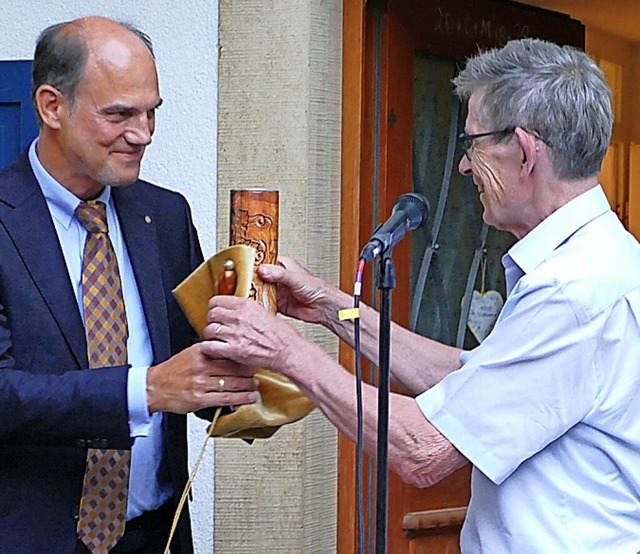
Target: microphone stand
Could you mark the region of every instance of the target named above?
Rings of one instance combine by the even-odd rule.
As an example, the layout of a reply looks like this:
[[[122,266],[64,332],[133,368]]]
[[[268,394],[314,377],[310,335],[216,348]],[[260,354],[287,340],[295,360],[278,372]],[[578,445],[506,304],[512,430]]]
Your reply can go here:
[[[379,315],[379,373],[377,442],[376,505],[376,554],[386,554],[387,544],[387,515],[388,493],[388,434],[389,412],[390,378],[390,339],[391,317],[391,291],[395,288],[396,282],[395,270],[391,256],[390,249],[381,253],[379,262],[378,283],[381,305]]]

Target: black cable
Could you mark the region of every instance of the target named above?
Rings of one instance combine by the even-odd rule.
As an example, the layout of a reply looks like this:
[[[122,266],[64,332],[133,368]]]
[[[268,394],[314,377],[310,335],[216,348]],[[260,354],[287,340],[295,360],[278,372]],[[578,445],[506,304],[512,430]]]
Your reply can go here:
[[[363,410],[362,369],[360,334],[360,324],[359,309],[364,261],[360,260],[357,267],[354,289],[354,336],[356,391],[357,409],[356,459],[356,490],[358,554],[364,554],[365,537],[364,530],[364,500],[363,477],[363,461],[364,457],[363,434],[364,423]]]
[[[356,367],[356,386],[357,408],[357,429],[356,452],[356,491],[357,513],[358,541],[358,550],[359,554],[364,554],[364,510],[363,487],[363,404],[362,377],[362,369],[360,339],[360,319],[356,318],[354,323]],[[354,297],[354,308],[359,308],[359,297]]]

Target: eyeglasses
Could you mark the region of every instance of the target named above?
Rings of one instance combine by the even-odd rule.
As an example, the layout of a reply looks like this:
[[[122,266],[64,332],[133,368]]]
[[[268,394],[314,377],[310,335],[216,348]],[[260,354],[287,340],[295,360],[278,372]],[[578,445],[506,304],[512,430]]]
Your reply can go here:
[[[465,157],[471,162],[471,157],[469,152],[473,144],[473,141],[476,139],[488,136],[501,135],[506,136],[515,132],[515,127],[509,127],[505,129],[474,134],[467,134],[463,133],[458,136],[457,140],[462,146]]]
[[[515,132],[516,127],[509,127],[502,130],[492,131],[474,134],[468,134],[462,133],[457,138],[458,142],[462,145],[464,156],[471,162],[470,150],[474,140],[480,138],[488,136],[501,135],[506,136]],[[550,148],[554,148],[551,142],[541,137],[537,132],[521,127],[523,131],[528,133],[537,139],[541,141]]]

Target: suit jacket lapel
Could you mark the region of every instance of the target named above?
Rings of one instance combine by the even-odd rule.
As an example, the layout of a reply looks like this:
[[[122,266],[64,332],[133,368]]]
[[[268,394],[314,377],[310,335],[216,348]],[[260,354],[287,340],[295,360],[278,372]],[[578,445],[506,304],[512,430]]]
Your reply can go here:
[[[2,202],[0,209],[0,220],[9,234],[33,281],[80,367],[87,367],[86,341],[83,324],[64,258],[46,202],[25,155],[17,162],[16,169],[0,187],[0,198]]]
[[[153,349],[154,361],[167,359],[170,355],[170,338],[168,326],[168,317],[162,276],[161,255],[154,215],[150,202],[145,200],[143,187],[135,185],[127,187],[120,187],[112,189],[115,204],[124,238],[140,295]]]

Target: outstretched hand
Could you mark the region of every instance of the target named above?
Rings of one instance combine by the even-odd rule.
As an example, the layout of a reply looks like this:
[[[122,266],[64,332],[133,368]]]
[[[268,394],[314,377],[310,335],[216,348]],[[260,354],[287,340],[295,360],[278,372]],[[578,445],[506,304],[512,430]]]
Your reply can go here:
[[[219,296],[210,299],[207,320],[208,324],[203,331],[203,336],[209,340],[202,344],[207,356],[232,360],[244,367],[256,369],[270,369],[281,372],[285,367],[296,344],[303,340],[291,325],[268,310],[257,301],[233,296]]]
[[[192,345],[164,362],[150,368],[147,374],[147,392],[149,412],[173,412],[182,414],[216,406],[234,406],[256,402],[258,396],[257,390],[259,383],[253,378],[255,371],[245,366],[240,366],[229,360],[212,358],[207,352],[207,341]]]
[[[328,293],[332,287],[320,278],[313,275],[291,258],[287,257],[280,257],[277,265],[262,264],[258,269],[259,276],[266,282],[274,283],[277,287],[278,312],[303,321],[313,323],[323,323],[327,309]]]

